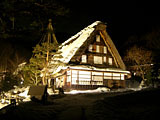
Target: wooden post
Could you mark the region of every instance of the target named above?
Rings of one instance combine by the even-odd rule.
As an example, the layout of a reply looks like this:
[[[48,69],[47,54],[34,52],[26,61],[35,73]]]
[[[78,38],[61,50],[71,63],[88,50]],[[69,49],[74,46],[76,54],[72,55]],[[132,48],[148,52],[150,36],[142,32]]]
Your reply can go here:
[[[71,72],[71,80],[70,87],[72,87],[72,69]]]
[[[92,78],[92,70],[91,73],[91,83],[90,83],[93,88],[93,84],[92,81],[93,83]]]
[[[104,72],[101,73],[103,73],[102,77],[103,75],[103,87],[104,85]]]

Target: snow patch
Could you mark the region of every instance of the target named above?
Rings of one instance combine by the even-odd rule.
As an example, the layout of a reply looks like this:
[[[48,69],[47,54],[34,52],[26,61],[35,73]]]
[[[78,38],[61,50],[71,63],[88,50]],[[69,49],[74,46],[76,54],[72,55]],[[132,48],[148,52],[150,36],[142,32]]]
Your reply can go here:
[[[109,88],[103,87],[99,87],[99,88],[92,90],[73,90],[69,92],[63,92],[66,94],[74,94],[87,93],[102,93],[109,92],[111,90]]]
[[[26,88],[22,88],[25,90],[23,92],[18,94],[19,96],[24,98],[23,101],[24,102],[26,102],[31,101],[30,96],[29,94],[28,96],[28,92],[30,87],[29,86]]]
[[[13,89],[7,92],[1,94],[0,106],[0,110],[1,109],[6,106],[10,104],[10,99],[16,99],[16,101],[21,102],[19,101],[20,99],[22,103],[23,102],[26,102],[31,101],[30,96],[29,94],[28,96],[28,92],[30,87],[29,86],[27,87],[20,87],[22,88],[15,86],[13,87],[16,89]]]
[[[54,93],[52,88],[47,88],[47,93],[50,95],[54,95],[56,93]]]
[[[140,91],[143,89],[141,88],[126,88],[122,89],[110,90],[109,88],[103,87],[99,87],[99,88],[92,90],[73,90],[69,92],[63,92],[66,94],[74,94],[87,93],[114,93],[121,92],[134,91]]]

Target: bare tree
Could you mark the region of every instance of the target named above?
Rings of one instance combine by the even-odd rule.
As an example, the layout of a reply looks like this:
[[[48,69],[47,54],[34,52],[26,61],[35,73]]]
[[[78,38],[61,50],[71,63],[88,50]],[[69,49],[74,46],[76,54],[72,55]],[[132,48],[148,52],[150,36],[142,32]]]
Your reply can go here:
[[[26,61],[25,57],[22,56],[16,51],[13,57],[13,58],[8,60],[8,66],[9,64],[8,69],[11,73],[14,73],[18,67],[19,65],[20,64],[26,62]]]
[[[128,50],[124,59],[126,59],[124,60],[130,63],[130,68],[135,71],[137,75],[141,76],[142,80],[140,86],[140,87],[144,86],[145,82],[146,82],[145,75],[147,71],[151,69],[152,59],[152,52],[144,48],[136,46],[131,47],[129,50]]]

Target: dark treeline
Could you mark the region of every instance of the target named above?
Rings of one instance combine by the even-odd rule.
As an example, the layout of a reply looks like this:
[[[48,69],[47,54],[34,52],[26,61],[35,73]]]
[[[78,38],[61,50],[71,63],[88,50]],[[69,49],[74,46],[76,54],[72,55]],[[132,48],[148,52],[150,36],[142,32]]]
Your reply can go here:
[[[32,49],[40,40],[47,27],[48,23],[48,19],[53,19],[56,24],[57,16],[65,16],[69,13],[69,9],[63,4],[67,5],[67,2],[63,1],[53,0],[5,0],[0,3],[0,62],[1,60],[0,66],[1,70],[5,70],[8,69],[9,65],[9,61],[14,60],[15,56],[19,56],[19,59],[24,59],[25,61],[30,58]],[[21,60],[18,62],[22,62]]]

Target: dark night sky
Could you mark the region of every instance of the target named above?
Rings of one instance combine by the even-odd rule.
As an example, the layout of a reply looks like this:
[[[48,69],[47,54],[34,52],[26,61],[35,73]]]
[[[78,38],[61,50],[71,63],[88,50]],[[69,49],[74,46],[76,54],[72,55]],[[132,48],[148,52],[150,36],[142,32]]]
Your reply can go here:
[[[159,28],[160,30],[160,10],[159,3],[154,1],[156,0],[142,2],[142,0],[62,0],[58,2],[61,2],[65,7],[69,8],[70,12],[65,16],[57,16],[54,18],[52,18],[56,36],[59,43],[62,43],[73,35],[74,35],[85,27],[86,27],[96,21],[101,21],[107,24],[107,31],[118,49],[118,50],[122,50],[123,46],[123,43],[128,40],[129,37],[134,35],[141,36],[148,33],[152,31],[152,29]],[[32,46],[33,47],[38,43],[39,39],[34,41],[28,41],[28,38],[26,43],[26,41],[21,41],[20,46],[26,47],[27,49],[32,50]],[[16,44],[20,41],[17,42],[13,44]],[[47,17],[49,16],[45,16],[43,17]]]
[[[103,0],[95,1],[90,1],[84,0],[86,1],[80,0],[82,1],[72,0],[66,0],[69,4],[65,4],[70,8],[70,12],[67,17],[63,17],[58,19],[55,26],[56,30],[56,32],[62,32],[66,33],[70,35],[74,35],[75,34],[85,27],[98,20],[107,23],[107,30],[112,39],[118,48],[125,41],[127,41],[128,37],[133,35],[137,35],[141,36],[141,35],[145,34],[155,28],[160,27],[160,15],[159,13],[160,9],[157,2],[152,1],[152,2],[147,1],[143,2],[138,2],[141,0],[128,0],[128,2],[124,1],[112,0],[107,1],[109,0],[101,1]],[[63,37],[67,39],[71,36],[69,36]],[[61,39],[61,37],[58,38]]]

